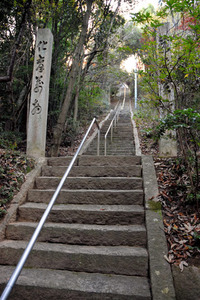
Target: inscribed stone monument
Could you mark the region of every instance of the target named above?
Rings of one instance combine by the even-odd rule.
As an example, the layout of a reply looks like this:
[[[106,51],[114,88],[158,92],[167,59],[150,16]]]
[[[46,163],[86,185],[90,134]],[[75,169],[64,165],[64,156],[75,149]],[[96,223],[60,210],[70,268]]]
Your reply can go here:
[[[45,156],[46,136],[47,120],[48,109],[49,87],[50,76],[51,66],[52,48],[53,42],[53,35],[49,29],[39,29],[37,35],[34,63],[32,82],[31,98],[30,102],[28,123],[27,138],[27,155],[37,158]]]

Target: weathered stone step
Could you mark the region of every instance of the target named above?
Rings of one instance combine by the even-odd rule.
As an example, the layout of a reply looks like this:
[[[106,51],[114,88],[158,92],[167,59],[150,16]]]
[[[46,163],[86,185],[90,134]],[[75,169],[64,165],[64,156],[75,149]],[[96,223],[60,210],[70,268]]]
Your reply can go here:
[[[128,151],[123,151],[123,150],[119,152],[120,151],[116,152],[113,150],[108,151],[107,149],[106,155],[108,156],[112,156],[116,155],[117,156],[122,155],[131,156],[135,154],[135,151],[134,150]],[[97,151],[96,150],[92,151],[94,150],[91,151],[89,150],[84,154],[89,155],[94,155],[94,157],[97,153]],[[100,155],[101,157],[104,156],[104,150],[102,151],[100,151]]]
[[[66,244],[89,245],[95,246],[98,245],[116,246],[120,245],[135,246],[146,246],[146,231],[144,225],[102,225],[74,224],[52,223],[46,223],[43,228],[37,241],[42,242],[61,243]],[[18,222],[9,224],[6,231],[6,238],[10,240],[26,240],[28,241],[31,237],[37,224],[32,222]]]
[[[124,141],[125,140],[127,142],[131,142],[129,141],[133,142],[134,138],[133,140],[133,135],[131,134],[122,134],[122,136],[119,136],[118,133],[116,133],[114,132],[112,137],[112,141],[115,142],[115,141],[118,142],[119,140],[119,143],[122,139],[122,137]],[[105,141],[105,139],[104,135],[101,135],[100,138],[100,142],[103,141]],[[111,137],[110,133],[107,137],[107,142],[110,142],[111,141]],[[97,137],[96,140],[97,142]]]
[[[106,142],[107,144],[107,146],[115,146],[117,147],[122,146],[122,142],[120,138],[120,140],[116,138],[111,141],[110,137]],[[123,147],[130,148],[128,147],[133,146],[133,141],[128,139],[124,145],[123,143]],[[103,139],[101,140],[100,141],[100,147],[104,147],[105,144],[105,140]],[[97,142],[95,141],[91,143],[89,147],[92,145],[95,146],[93,145],[97,145]]]
[[[114,166],[96,166],[98,167],[91,166],[76,166],[72,168],[69,175],[72,177],[76,176],[91,177],[120,177],[141,177],[141,173],[142,169],[141,166],[137,165],[138,166],[128,166],[125,168],[122,166],[118,167]],[[55,176],[60,177],[58,176],[63,176],[66,170],[66,167],[58,166],[53,166],[55,167],[49,166],[45,166],[42,170],[42,176]]]
[[[121,135],[123,134],[123,135],[126,139],[131,138],[132,140],[134,139],[133,130],[133,129],[126,131],[128,130],[121,130],[119,127],[118,129],[114,129],[112,132],[112,137],[116,139],[121,139]],[[104,130],[100,132],[100,140],[105,140],[105,135],[107,131],[108,130]],[[111,136],[111,131],[109,131],[109,133],[107,135],[107,140],[110,140]],[[95,136],[96,141],[97,140],[97,136]]]
[[[124,155],[128,153],[132,153],[132,156],[135,152],[135,150],[133,146],[132,146],[128,148],[121,148],[123,147],[118,148],[114,146],[109,146],[111,147],[106,147],[106,153],[109,153],[111,156],[113,152],[113,155]],[[92,151],[93,152],[94,152],[96,156],[97,154],[97,147],[95,146],[91,146],[87,151],[88,153]],[[99,150],[104,153],[105,149],[105,147],[101,147]]]
[[[134,146],[133,144],[129,146],[120,145],[120,144],[118,145],[107,145],[106,147],[107,151],[115,151],[117,153],[121,153],[122,151],[125,153],[124,156],[127,152],[131,151],[133,152],[135,151]],[[89,146],[87,150],[96,150],[96,156],[97,154],[97,146],[98,145],[94,144]],[[99,149],[104,151],[105,147],[106,146],[100,146]]]
[[[81,156],[81,158],[79,160],[79,165],[93,165],[97,166],[99,165],[103,166],[110,165],[108,166],[119,165],[117,166],[123,165],[124,167],[125,168],[128,164],[128,166],[135,165],[141,165],[141,157],[139,156],[125,156],[127,155],[121,156],[112,156],[112,155],[108,157],[106,156],[102,157],[95,156],[95,157],[84,155],[86,156]]]
[[[59,205],[54,205],[48,219],[49,222],[78,223],[93,224],[107,224],[111,225],[118,224],[124,225],[131,224],[143,224],[144,220],[144,210],[142,206],[136,205],[79,205],[67,204],[69,205],[57,204]],[[47,205],[42,203],[29,203],[29,202],[19,207],[19,221],[39,221]]]
[[[34,246],[24,267],[35,268],[44,268],[84,272],[97,273],[112,274],[127,275],[148,276],[148,255],[146,249],[139,247],[117,246],[91,246],[69,245],[37,242]],[[5,265],[16,265],[28,243],[26,241],[20,241],[7,240],[0,242],[0,264]]]
[[[141,189],[142,187],[142,178],[134,177],[68,177],[63,186],[63,188],[72,189],[112,189],[116,190],[117,189],[124,190],[129,189],[127,190],[134,189]],[[59,183],[61,178],[59,177],[39,177],[37,178],[36,179],[36,188],[41,189],[49,189],[49,187],[53,188],[57,187]]]
[[[148,279],[144,277],[132,276],[102,274],[96,273],[73,272],[60,270],[38,269],[23,269],[22,272],[17,281],[12,294],[9,299],[22,300],[48,299],[55,300],[64,300],[68,299],[81,300],[107,300],[111,299],[118,300],[150,300],[151,298]],[[2,293],[2,288],[14,270],[14,268],[10,266],[0,266],[0,290]]]
[[[128,128],[120,127],[120,128],[117,126],[118,127],[113,129],[113,134],[117,136],[122,135],[120,134],[128,135],[133,137],[133,128]],[[104,136],[106,134],[107,130],[106,128],[105,130],[101,130],[101,135]],[[108,136],[112,135],[111,134],[111,131],[109,131]]]
[[[122,141],[120,144],[120,142],[117,144],[110,144],[108,145],[107,143],[106,148],[112,150],[122,151],[121,150],[125,151],[129,151],[131,148],[131,151],[134,147],[134,145],[133,144],[127,145],[122,144]],[[88,150],[92,149],[90,148],[97,149],[97,145],[95,144],[91,144],[89,148],[88,146]],[[98,148],[103,149],[106,147],[104,145],[102,145]]]
[[[118,131],[114,131],[113,134],[113,138],[117,139],[128,138],[126,139],[130,138],[128,139],[133,140],[133,134],[132,132],[122,131],[120,133],[119,129]],[[109,133],[108,138],[109,140],[110,135]]]
[[[130,151],[134,152],[135,150],[134,151],[134,146],[133,144],[129,146],[125,146],[118,144],[120,145],[116,145],[112,144],[114,145],[107,145],[106,147],[107,151],[110,150],[108,151],[113,151],[121,153],[123,150],[125,154],[127,152]],[[97,152],[97,145],[95,144],[91,145],[90,146],[88,149],[89,150],[96,150],[96,154]],[[104,151],[105,147],[104,145],[103,145],[98,148],[102,151]]]
[[[125,130],[131,130],[132,128],[131,120],[131,119],[127,121],[129,122],[119,122],[119,120],[116,124],[116,125],[115,127],[115,122],[113,123],[113,127],[116,131],[120,126],[120,129]],[[107,130],[110,125],[111,122],[110,122],[107,124],[102,126],[101,131],[104,131],[105,129]]]
[[[141,158],[140,156],[136,156],[128,157],[126,155],[117,157],[117,156],[102,157],[85,155],[83,156],[79,156],[75,163],[75,165],[86,166],[107,166],[118,166],[123,165],[125,168],[125,166],[136,165],[141,164]],[[49,158],[48,161],[48,165],[54,166],[52,165],[61,166],[68,166],[72,159],[73,158],[69,156],[67,157],[59,157]]]
[[[80,190],[61,190],[61,191],[56,201],[57,204],[93,204],[111,205],[115,204],[116,205],[120,204],[123,205],[127,205],[134,204],[143,205],[143,190],[88,190],[82,189]],[[55,191],[56,190],[41,190],[33,189],[28,191],[28,202],[37,202],[49,203],[49,202]]]
[[[112,142],[110,136],[108,140],[107,138],[106,144],[107,142],[107,146],[115,146],[119,147],[120,145],[127,148],[131,145],[133,145],[133,141],[130,137],[126,138],[124,138],[126,137],[118,139],[117,137],[113,137]],[[100,146],[104,146],[105,142],[104,138],[101,138],[100,141]],[[95,139],[90,145],[90,146],[92,145],[96,145],[97,143],[97,142]],[[121,140],[123,139],[123,141]],[[121,143],[123,142],[123,144]]]

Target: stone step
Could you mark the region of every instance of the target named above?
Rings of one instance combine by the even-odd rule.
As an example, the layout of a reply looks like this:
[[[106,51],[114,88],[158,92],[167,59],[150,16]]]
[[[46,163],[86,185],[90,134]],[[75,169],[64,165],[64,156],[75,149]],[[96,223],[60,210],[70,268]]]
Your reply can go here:
[[[107,145],[108,146],[115,146],[117,147],[122,146],[128,148],[129,148],[129,147],[134,145],[134,142],[132,138],[130,137],[125,138],[120,138],[120,139],[116,137],[113,136],[112,141],[110,136],[106,141]],[[105,139],[104,138],[100,138],[100,147],[104,147],[105,143]],[[97,144],[97,140],[95,140],[89,145],[95,145]],[[123,141],[121,140],[123,139]]]
[[[148,255],[146,249],[142,247],[118,246],[84,246],[37,242],[34,246],[26,263],[25,262],[25,267],[32,268],[44,268],[64,270],[79,272],[101,273],[108,274],[114,274],[134,276],[134,275],[141,276],[148,276]],[[16,265],[27,245],[27,241],[20,241],[7,240],[0,242],[0,265]]]
[[[126,155],[126,152],[133,151],[131,152],[135,152],[135,148],[134,145],[131,145],[127,147],[119,145],[106,145],[106,150],[112,152],[110,151],[120,152],[118,153],[124,152],[125,154],[123,155]],[[97,145],[95,144],[91,144],[93,145],[90,145],[86,151],[91,150],[96,150],[96,156],[97,154]],[[104,151],[105,150],[105,146],[103,145],[99,147],[100,151]]]
[[[123,126],[122,127],[132,128],[131,118],[128,118],[128,120],[123,120],[122,122],[122,118],[120,122],[120,119],[117,123],[117,127]]]
[[[113,123],[113,126],[114,130],[118,130],[118,129],[130,131],[132,128],[131,119],[128,123],[126,122],[117,122],[115,127],[115,123]],[[102,126],[101,131],[103,131],[107,130],[110,125],[111,122],[107,123],[107,124]]]
[[[128,129],[122,128],[124,127],[118,128],[119,127],[113,129],[113,135],[118,136],[120,136],[122,134],[126,136],[132,136],[133,138],[133,130],[132,128]],[[107,127],[105,130],[101,130],[101,133],[100,131],[101,136],[105,136],[105,135],[107,132]],[[110,132],[106,135],[109,136],[111,135],[111,131],[108,131]]]
[[[138,189],[142,189],[142,178],[134,177],[68,177],[66,181],[63,186],[63,188],[72,189],[112,189],[116,190],[118,189],[123,190]],[[37,178],[36,179],[36,188],[41,189],[57,188],[61,178],[59,177],[39,177]]]
[[[135,151],[134,146],[133,144],[128,146],[120,145],[121,144],[117,145],[112,144],[114,145],[106,145],[107,152],[108,151],[113,151],[121,153],[123,151],[126,155],[126,152],[132,151],[133,152]],[[97,145],[95,144],[90,145],[87,150],[96,150],[97,152]],[[103,145],[99,147],[100,150],[104,150],[105,148],[105,146]]]
[[[120,138],[120,140],[115,138],[115,140],[113,137],[112,141],[111,141],[110,137],[108,140],[107,138],[107,146],[114,146],[118,147],[122,146],[122,142]],[[132,140],[128,139],[124,145],[123,143],[123,147],[129,148],[129,147],[134,145]],[[100,147],[104,147],[105,143],[105,141],[106,140],[102,139],[100,141]],[[95,139],[89,146],[90,147],[91,145],[95,146],[93,145],[97,145],[97,141]]]
[[[144,207],[137,205],[76,205],[70,204],[66,205],[62,204],[54,205],[48,218],[48,221],[58,223],[58,222],[69,223],[101,224],[113,225],[118,224],[124,225],[131,224],[143,224],[144,220]],[[18,221],[31,221],[35,222],[40,220],[41,217],[47,206],[46,204],[42,203],[28,203],[30,202],[24,204],[19,207],[19,214]]]
[[[130,246],[139,246],[146,247],[146,231],[144,225],[102,225],[74,224],[52,223],[46,223],[43,228],[37,241],[41,242],[60,243],[65,244],[90,245],[94,246],[98,245],[115,246],[123,245]],[[28,241],[31,237],[36,227],[36,223],[30,222],[18,222],[9,224],[6,231],[6,238],[10,240],[26,240]]]
[[[140,156],[136,156],[128,157],[126,155],[117,157],[117,156],[111,157],[113,156],[106,157],[90,156],[83,155],[85,156],[79,156],[77,160],[75,161],[75,165],[86,166],[113,166],[118,166],[123,165],[124,167],[134,165],[140,165],[141,163],[141,158]],[[61,166],[68,166],[72,159],[73,158],[69,156],[67,157],[53,157],[48,159],[48,165],[54,166],[52,165]]]
[[[70,172],[69,176],[73,177],[77,176],[79,177],[83,176],[84,177],[121,177],[141,177],[142,173],[142,169],[140,165],[136,165],[138,166],[128,166],[125,168],[122,166],[119,167],[115,166],[95,166],[97,167],[91,166],[74,166]],[[55,177],[63,176],[66,170],[66,167],[62,166],[44,166],[42,169],[42,176],[57,176]]]
[[[131,151],[129,150],[134,151],[134,145],[132,144],[128,146],[123,145],[119,143],[118,145],[116,144],[114,144],[106,145],[106,149],[111,151],[115,151],[120,153],[120,152],[124,151],[125,154],[123,155],[126,155],[126,152]],[[93,149],[97,150],[97,145],[95,144],[91,144],[89,148],[86,150],[90,150]],[[104,151],[105,147],[104,145],[100,145],[99,149]]]
[[[126,167],[127,166],[141,165],[141,157],[139,156],[128,156],[124,155],[118,156],[114,156],[110,155],[109,157],[105,156],[104,157],[85,155],[86,156],[81,156],[81,158],[79,160],[79,165],[82,166],[93,166],[91,165],[98,166],[118,166],[123,165],[125,169]]]
[[[116,140],[117,141],[122,139],[123,136],[127,143],[129,141],[134,141],[133,134],[131,133],[125,132],[121,132],[120,135],[117,131],[113,131],[112,138],[112,140]],[[100,141],[105,141],[105,133],[101,133],[100,136]],[[111,140],[111,134],[109,131],[109,135],[108,133],[106,140],[109,141]],[[97,141],[97,136],[96,136],[93,141]]]
[[[108,151],[107,149],[106,155],[108,156],[112,156],[116,155],[117,156],[122,155],[131,156],[135,154],[136,153],[132,150],[133,151],[121,151],[116,152],[113,150]],[[93,150],[95,151],[91,150],[91,152],[89,149],[88,151],[84,153],[87,155],[91,155],[95,156],[97,154],[97,150]],[[102,151],[100,151],[100,155],[101,157],[104,156],[104,150]]]
[[[61,191],[56,201],[57,204],[89,204],[114,205],[112,204],[119,205],[117,204],[126,205],[143,205],[143,190],[86,190],[80,189],[82,190],[61,190]],[[28,202],[36,202],[49,203],[49,202],[55,191],[56,190],[41,190],[33,189],[28,191]]]
[[[116,127],[118,128],[113,128],[113,134],[115,134],[117,136],[123,133],[125,135],[133,136],[133,128],[132,128]],[[106,134],[107,132],[107,128],[106,128],[102,130],[101,129],[100,133],[102,136]],[[112,135],[111,134],[111,131],[109,131],[108,136]]]
[[[127,138],[128,140],[128,138],[133,140],[133,133],[131,132],[123,131],[119,132],[121,131],[113,131],[113,138],[118,139]],[[111,135],[109,132],[107,139],[109,139]]]
[[[124,122],[117,122],[115,127],[115,123],[113,123],[113,129],[116,130],[132,131],[131,130],[133,131],[133,126],[132,128],[131,119],[128,123]],[[101,129],[101,131],[103,131],[107,130],[110,125],[111,122],[110,121],[108,125],[107,123],[105,127],[104,124]]]
[[[21,274],[18,279],[14,288],[13,293],[11,293],[10,299],[21,300],[49,299],[54,300],[64,300],[68,299],[81,300],[101,300],[105,299],[126,300],[150,300],[151,298],[148,280],[146,277],[132,276],[116,275],[93,273],[73,272],[62,270],[55,270],[43,269],[23,269]],[[0,292],[14,270],[14,268],[10,266],[0,266]]]
[[[124,151],[124,153],[129,152],[127,151],[132,151],[132,152],[136,151],[134,149],[134,145],[132,144],[128,146],[124,146],[119,144],[119,145],[114,144],[112,145],[106,145],[106,149],[110,151],[114,151],[118,152],[117,151],[121,152]],[[88,148],[88,150],[96,150],[97,152],[97,145],[95,144],[91,144]],[[100,145],[99,149],[104,151],[105,147],[104,145]]]

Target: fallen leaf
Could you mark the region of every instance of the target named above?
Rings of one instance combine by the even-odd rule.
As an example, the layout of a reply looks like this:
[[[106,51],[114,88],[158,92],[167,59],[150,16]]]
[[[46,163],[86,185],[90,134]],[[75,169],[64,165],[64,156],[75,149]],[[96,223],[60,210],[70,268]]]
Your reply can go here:
[[[187,267],[188,265],[189,264],[185,261],[181,261],[179,265],[179,267],[181,271],[182,272],[184,268],[184,266]]]

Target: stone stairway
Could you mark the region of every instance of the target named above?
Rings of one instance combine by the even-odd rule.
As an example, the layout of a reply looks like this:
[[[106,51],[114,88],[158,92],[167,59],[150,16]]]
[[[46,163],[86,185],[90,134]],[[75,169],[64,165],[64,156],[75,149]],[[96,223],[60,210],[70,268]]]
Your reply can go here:
[[[127,110],[118,125],[117,141],[114,148],[110,147],[110,156],[83,155],[78,157],[49,216],[13,290],[9,299],[56,299],[102,299],[124,300],[128,299],[141,300],[151,300],[149,277],[147,244],[145,223],[144,198],[141,157],[134,156],[132,132],[128,130],[131,126]],[[26,202],[19,207],[16,221],[7,226],[6,239],[0,243],[0,293],[1,293],[30,238],[70,161],[72,157],[61,157],[59,158],[48,158],[46,166],[43,167],[41,176],[36,179],[34,189],[29,190]],[[91,155],[95,147],[95,142],[88,151]],[[125,146],[129,140],[131,145],[130,152]],[[126,130],[122,131],[122,123],[126,125]],[[126,150],[129,155],[122,155]],[[123,138],[126,131],[127,139]],[[120,151],[115,151],[118,146]]]
[[[107,137],[107,155],[135,155],[134,138],[133,134],[133,130],[131,122],[131,116],[129,102],[125,102],[124,108],[120,111],[119,116],[119,118],[116,126],[113,130],[113,138],[111,142],[111,134],[110,131]],[[113,114],[112,112],[107,120],[106,120],[101,129],[100,144],[100,155],[104,155],[104,149],[105,149],[104,145],[105,139],[104,137],[110,124],[115,112],[113,112]],[[97,136],[91,143],[84,153],[84,154],[89,155],[96,155],[97,153]]]
[[[134,156],[109,156],[105,157],[89,156],[80,156],[77,160],[67,181],[33,249],[12,293],[11,299],[151,299],[148,275],[148,256],[146,248],[146,232],[144,224],[144,214],[141,169],[141,158]],[[1,276],[0,283],[1,292],[5,282],[9,277],[13,268],[17,263],[37,223],[41,217],[54,190],[71,159],[71,157],[48,159],[48,165],[43,168],[42,175],[36,179],[35,188],[29,191],[27,202],[19,207],[17,220],[9,225],[6,231],[6,240],[0,242],[0,272]]]

